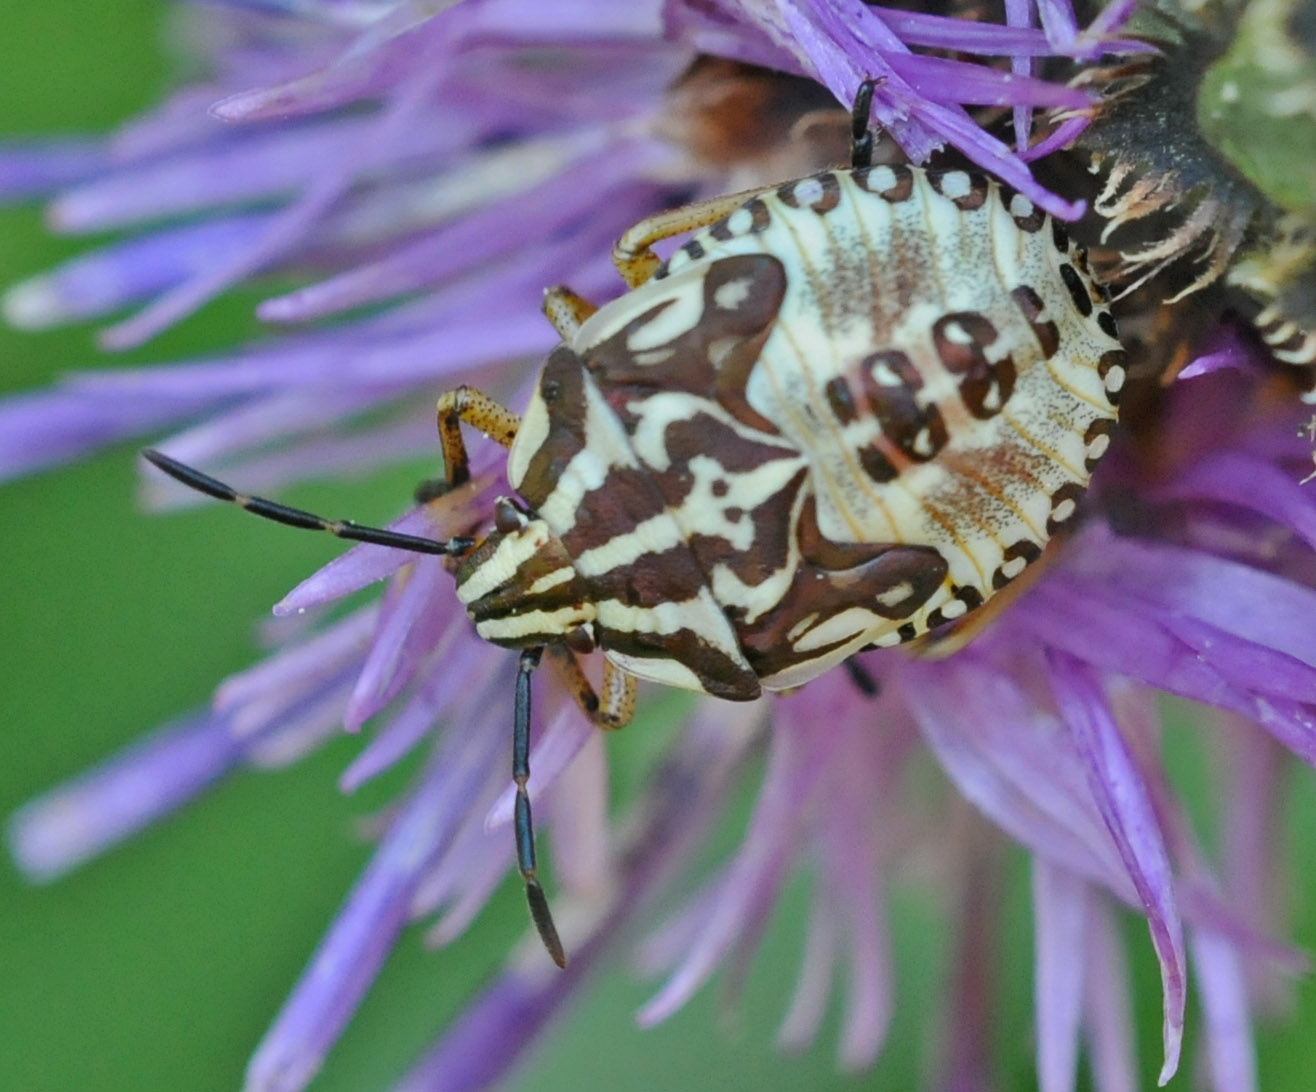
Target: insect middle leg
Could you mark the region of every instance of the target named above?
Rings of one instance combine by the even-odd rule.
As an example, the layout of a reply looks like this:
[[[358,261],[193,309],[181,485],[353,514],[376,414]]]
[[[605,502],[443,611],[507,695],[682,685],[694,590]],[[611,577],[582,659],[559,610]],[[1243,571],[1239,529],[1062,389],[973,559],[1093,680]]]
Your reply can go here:
[[[440,396],[437,406],[437,423],[445,470],[441,477],[424,481],[415,489],[415,501],[423,503],[441,496],[470,479],[469,458],[460,428],[462,423],[469,424],[506,448],[512,445],[520,424],[519,417],[476,388],[463,385]]]
[[[592,723],[598,727],[610,731],[625,727],[633,717],[637,693],[637,684],[634,676],[605,659],[600,690],[596,691],[590,682],[575,655],[567,648],[559,646],[554,649],[550,662],[571,695]]]
[[[570,342],[578,332],[581,325],[599,309],[565,285],[558,285],[545,290],[542,311],[565,342]]]

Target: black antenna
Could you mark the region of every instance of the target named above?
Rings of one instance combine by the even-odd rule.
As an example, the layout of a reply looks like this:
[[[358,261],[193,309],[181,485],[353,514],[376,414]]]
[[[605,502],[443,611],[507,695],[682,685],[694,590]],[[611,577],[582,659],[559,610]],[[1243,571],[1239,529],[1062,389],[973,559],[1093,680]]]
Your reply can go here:
[[[327,532],[342,538],[431,555],[460,556],[472,550],[477,540],[465,536],[442,541],[357,524],[351,521],[335,521],[260,497],[240,494],[230,486],[154,449],[144,449],[141,454],[160,470],[186,486],[219,500],[234,503],[254,514],[289,526]],[[531,702],[530,676],[541,661],[542,646],[521,651],[516,682],[513,748],[513,774],[517,791],[514,816],[516,853],[519,870],[524,880],[532,921],[550,957],[560,967],[566,967],[566,954],[558,935],[545,893],[537,878],[534,832],[528,791]]]
[[[258,516],[293,527],[327,532],[341,538],[425,554],[451,556],[461,556],[473,548],[476,540],[468,537],[458,537],[443,541],[362,525],[349,520],[329,520],[309,512],[256,496],[241,494],[225,483],[213,478],[154,449],[145,449],[140,453],[157,468],[186,486],[217,499],[233,503]]]
[[[566,956],[542,887],[538,881],[532,816],[527,784],[529,773],[529,747],[531,700],[530,677],[540,661],[543,647],[525,648],[520,655],[516,682],[513,748],[513,773],[516,789],[514,823],[518,866],[524,880],[532,921],[548,953],[559,968],[566,968]]]

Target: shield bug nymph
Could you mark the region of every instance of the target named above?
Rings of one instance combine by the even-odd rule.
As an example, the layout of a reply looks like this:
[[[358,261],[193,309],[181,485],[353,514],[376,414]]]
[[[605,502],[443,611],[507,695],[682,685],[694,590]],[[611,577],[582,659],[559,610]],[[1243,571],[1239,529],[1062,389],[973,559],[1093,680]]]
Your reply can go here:
[[[873,165],[867,124],[873,84],[864,83],[855,99],[851,166],[658,214],[628,230],[613,253],[630,292],[598,309],[562,286],[546,293],[545,313],[563,339],[545,362],[530,404],[521,418],[469,387],[439,400],[438,420],[447,489],[469,478],[463,423],[508,446],[507,477],[517,496],[498,500],[486,535],[441,542],[325,519],[236,491],[155,451],[146,458],[181,482],[275,520],[391,547],[447,556],[461,600],[481,637],[520,652],[514,719],[517,855],[537,929],[557,963],[565,958],[538,881],[527,792],[531,675],[546,648],[586,714],[600,727],[619,728],[631,718],[639,678],[741,700],[800,685],[866,648],[908,642],[975,610],[1018,576],[1073,513],[1110,438],[1125,367],[1113,320],[1077,246],[1032,202],[968,171]],[[594,691],[576,657],[602,650],[603,687]],[[661,239],[694,232],[666,263],[651,248]]]

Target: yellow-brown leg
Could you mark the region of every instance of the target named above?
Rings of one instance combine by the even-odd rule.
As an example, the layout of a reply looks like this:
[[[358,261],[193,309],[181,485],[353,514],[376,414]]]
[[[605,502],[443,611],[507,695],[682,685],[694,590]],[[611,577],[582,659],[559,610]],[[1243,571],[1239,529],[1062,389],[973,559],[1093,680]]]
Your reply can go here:
[[[444,463],[443,477],[423,481],[414,492],[417,503],[426,503],[469,480],[469,459],[460,428],[463,422],[475,428],[505,447],[510,447],[515,438],[520,422],[519,417],[477,389],[464,385],[442,395],[437,403],[437,423]]]
[[[758,188],[721,196],[657,213],[637,223],[624,233],[614,248],[612,260],[631,289],[648,281],[661,262],[652,249],[653,244],[669,237],[709,226],[728,215],[764,189]],[[859,85],[852,109],[851,130],[851,163],[855,168],[871,166],[873,139],[869,124],[874,89],[886,78],[866,79]]]
[[[576,657],[569,649],[557,645],[550,662],[580,708],[596,727],[611,731],[622,728],[632,720],[636,703],[637,684],[635,677],[605,659],[601,689],[596,692]]]
[[[564,341],[572,340],[583,323],[597,311],[597,307],[566,286],[558,285],[545,290],[543,305],[544,314]]]
[[[464,422],[504,447],[510,448],[515,438],[520,422],[520,418],[476,388],[463,385],[439,398],[437,409],[437,422],[445,464],[445,476],[450,486],[461,484],[469,479],[469,460],[459,425]]]
[[[635,288],[648,281],[661,262],[652,249],[653,244],[669,237],[709,226],[731,213],[762,190],[756,189],[725,195],[654,214],[635,224],[622,235],[613,251],[613,261],[630,288]]]

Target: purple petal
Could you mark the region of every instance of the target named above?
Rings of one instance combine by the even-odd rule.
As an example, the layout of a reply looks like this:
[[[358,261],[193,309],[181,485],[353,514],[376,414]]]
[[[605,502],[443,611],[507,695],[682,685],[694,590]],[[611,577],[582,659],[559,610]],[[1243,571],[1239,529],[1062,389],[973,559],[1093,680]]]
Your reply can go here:
[[[180,393],[171,397],[145,397],[115,401],[57,389],[49,391],[19,394],[0,400],[0,479],[15,477],[80,456],[110,443],[140,435],[195,414],[213,401],[204,395]]]
[[[435,758],[425,776],[399,808],[377,850],[249,1064],[246,1077],[246,1092],[300,1092],[318,1071],[328,1051],[356,1009],[409,918],[414,893],[431,860],[441,852],[460,819],[465,797],[477,793],[498,742],[493,733],[457,733]]]
[[[1234,636],[1192,618],[1171,616],[1164,627],[1196,652],[1202,662],[1208,664],[1241,691],[1250,690],[1255,694],[1284,698],[1297,703],[1316,703],[1316,669],[1300,661]]]
[[[432,130],[430,93],[442,75],[422,69],[389,102],[378,118],[370,121],[369,138],[353,142],[327,160],[333,166],[310,177],[297,200],[275,215],[262,238],[246,251],[188,281],[158,299],[135,318],[106,331],[102,338],[107,346],[121,348],[138,344],[192,311],[226,287],[260,269],[299,244],[313,226],[363,173],[411,158]]]
[[[415,331],[447,326],[476,314],[489,314],[489,329],[496,328],[504,315],[536,313],[540,307],[544,285],[568,278],[586,297],[614,296],[620,280],[607,256],[615,239],[645,211],[660,203],[667,192],[644,183],[616,191],[607,207],[590,216],[587,223],[575,222],[565,238],[543,233],[553,218],[534,214],[523,223],[534,231],[518,236],[507,229],[506,218],[499,221],[500,234],[476,247],[442,255],[434,255],[434,234],[395,248],[389,258],[269,300],[258,306],[258,317],[271,322],[301,322],[369,302],[386,299],[410,285],[438,284],[432,263],[441,260],[448,279],[418,303],[427,310],[406,328]],[[352,323],[363,340],[384,335],[399,337],[399,330],[382,324],[405,313],[398,307],[375,318]]]
[[[985,133],[962,108],[938,105],[919,97],[888,65],[860,64],[860,44],[883,55],[908,51],[883,23],[878,12],[857,0],[837,0],[839,9],[810,4],[812,22],[797,14],[795,6],[787,6],[784,13],[791,35],[812,61],[820,79],[846,102],[863,75],[885,75],[887,80],[874,91],[874,112],[914,161],[921,162],[943,142],[948,142],[1046,210],[1064,219],[1075,219],[1083,213],[1084,204],[1065,202],[1036,183],[1024,164],[1007,147]]]
[[[937,760],[962,794],[1013,838],[1035,852],[1103,886],[1131,903],[1136,897],[1095,805],[1071,737],[1048,710],[1041,709],[1001,668],[975,661],[970,651],[941,664],[908,662],[900,673],[901,690]],[[983,707],[995,711],[990,719],[979,715]]]
[[[1239,951],[1230,941],[1206,929],[1195,929],[1191,938],[1195,970],[1201,998],[1205,1036],[1205,1054],[1212,1087],[1220,1092],[1256,1092],[1258,1086],[1254,1032],[1248,1006],[1246,981]]]
[[[884,8],[881,12],[881,21],[907,45],[929,47],[983,55],[1021,57],[1052,55],[1055,51],[1042,32],[1022,22],[1005,26],[953,17],[919,13]]]
[[[352,414],[370,408],[373,394],[359,389],[315,398],[289,394],[251,400],[227,412],[214,414],[201,424],[170,435],[155,444],[175,457],[241,486],[243,492],[273,496],[293,482],[328,479],[337,482],[357,480],[387,464],[436,454],[434,414],[428,407],[402,406],[392,418],[383,418],[360,431],[324,436],[325,412],[332,418],[335,404]],[[151,474],[141,494],[149,508],[179,508],[208,502],[159,474]],[[285,441],[280,451],[268,455],[262,447],[282,432]],[[257,451],[246,459],[225,458],[234,452]],[[298,433],[307,434],[307,438],[297,442]]]
[[[470,638],[468,627],[459,621],[449,627],[432,650],[433,659],[442,665],[442,669],[430,672],[420,681],[416,692],[400,712],[377,730],[340,776],[339,785],[343,792],[351,793],[401,760],[429,737],[451,699],[454,679],[481,678],[489,647],[485,642]]]
[[[107,350],[123,350],[136,347],[184,318],[237,282],[263,269],[299,242],[342,193],[347,181],[336,175],[314,181],[299,200],[270,219],[261,235],[248,246],[214,263],[160,296],[136,315],[103,331],[98,340]]]
[[[1077,1075],[1078,1041],[1087,961],[1080,956],[1086,949],[1087,922],[1091,891],[1088,883],[1067,870],[1040,858],[1034,858],[1032,892],[1035,944],[1035,1007],[1037,1030],[1037,1069],[1040,1092],[1072,1092]]]
[[[760,928],[782,880],[796,838],[803,804],[809,800],[823,773],[831,741],[822,737],[830,724],[815,720],[811,725],[799,719],[790,725],[778,724],[771,736],[768,767],[744,840],[731,864],[725,869],[701,929],[660,991],[642,1007],[636,1019],[643,1027],[658,1023],[680,1008],[707,979],[745,931]],[[792,698],[778,703],[784,707]]]
[[[413,903],[414,912],[419,916],[441,908],[441,916],[424,933],[425,946],[436,948],[447,946],[462,937],[490,900],[503,885],[509,871],[508,862],[504,855],[507,840],[501,835],[496,838],[486,831],[464,826],[448,855],[452,866],[442,870],[445,879],[460,877],[460,883],[446,884],[432,894],[422,886]]]
[[[228,677],[216,690],[213,703],[217,710],[233,716],[273,696],[277,699],[314,691],[349,667],[359,662],[365,653],[377,614],[377,607],[370,605],[343,618],[321,633],[279,652],[262,662]]]
[[[1246,455],[1230,452],[1217,452],[1195,462],[1154,494],[1157,500],[1181,499],[1214,500],[1249,509],[1296,533],[1309,545],[1316,549],[1316,501],[1312,494],[1280,468]]]
[[[39,881],[53,880],[194,799],[225,776],[242,758],[241,748],[223,717],[200,715],[167,725],[84,773],[60,785],[21,807],[8,822],[8,839],[14,859],[29,878]]]
[[[730,777],[755,735],[762,711],[754,705],[728,706],[711,701],[703,702],[667,758],[647,780],[645,790],[618,828],[629,832],[618,853],[618,869],[611,901],[595,908],[588,933],[569,942],[570,959],[565,972],[552,968],[535,945],[534,960],[514,958],[506,972],[457,1019],[396,1087],[393,1092],[473,1092],[493,1086],[517,1064],[549,1021],[557,1016],[637,910],[706,835],[727,790]]]
[[[249,122],[261,120],[285,120],[349,105],[369,96],[380,87],[392,82],[390,72],[409,67],[412,42],[405,40],[372,51],[359,48],[345,51],[332,66],[280,84],[237,92],[213,103],[210,110],[215,119],[230,122]]]
[[[1090,920],[1087,939],[1085,1019],[1091,1051],[1090,1063],[1096,1092],[1139,1092],[1142,1085],[1136,1058],[1134,1036],[1135,1019],[1131,1007],[1132,990],[1122,932],[1109,906],[1095,900],[1090,907]]]
[[[1091,96],[1082,91],[1021,74],[1003,72],[977,64],[971,64],[939,58],[910,55],[893,55],[889,59],[892,69],[908,82],[911,89],[931,102],[946,104],[1055,107],[1079,108],[1091,104]]]
[[[1092,53],[1078,54],[1084,58],[1096,54],[1103,39],[1121,30],[1136,12],[1142,0],[1111,0],[1097,15],[1081,37],[1086,37],[1094,44]],[[1146,46],[1147,43],[1134,41],[1121,43],[1121,51],[1125,51],[1131,46]]]
[[[994,976],[1000,945],[996,927],[1001,921],[1003,907],[997,877],[999,866],[984,836],[986,830],[980,824],[960,840],[954,862],[957,895],[960,903],[956,933],[949,960],[949,971],[944,989],[944,1029],[939,1036],[942,1048],[937,1059],[937,1087],[954,1092],[990,1092],[992,1085],[990,1058],[993,1038],[992,1015],[989,1005],[994,992]]]
[[[796,56],[777,45],[760,27],[742,23],[716,5],[703,5],[694,0],[664,0],[662,13],[664,38],[689,43],[697,52],[798,75],[806,75],[807,69]],[[723,4],[722,7],[739,7],[739,4]]]
[[[839,932],[836,911],[832,901],[816,890],[806,929],[804,950],[790,1005],[777,1033],[777,1044],[788,1053],[800,1053],[815,1041],[825,1015],[839,948]]]
[[[1018,153],[1021,160],[1026,163],[1034,162],[1069,146],[1091,123],[1090,119],[1081,117],[1068,119],[1057,126],[1053,132],[1038,142],[1026,148],[1019,148]]]
[[[431,286],[469,267],[476,254],[483,263],[523,249],[527,239],[542,238],[599,206],[629,210],[633,201],[619,198],[616,190],[623,187],[629,194],[642,192],[627,184],[646,159],[657,161],[653,145],[632,143],[571,164],[539,185],[469,213],[451,225],[418,240],[395,248],[387,257],[263,305],[260,317],[277,321],[304,320],[379,301]],[[555,261],[563,262],[562,246],[555,247]]]
[[[1014,106],[1013,117],[1016,149],[1022,152],[1029,148],[1032,112],[1029,105],[1021,103]],[[1033,24],[1033,5],[1031,0],[1006,0],[1005,9],[1007,23],[1013,28],[1031,28]],[[1032,77],[1034,70],[1032,58],[1022,56],[1011,57],[1010,71],[1013,75],[1021,77]]]
[[[106,397],[112,393],[131,394],[135,397],[180,398],[190,394],[194,399],[232,397],[299,386],[402,385],[423,382],[523,356],[545,357],[555,342],[552,329],[539,314],[521,311],[508,315],[492,313],[446,327],[375,343],[356,341],[349,331],[339,330],[336,345],[302,343],[198,363],[78,375],[77,390]],[[498,329],[498,338],[489,336],[492,329]]]
[[[847,920],[849,942],[846,947],[848,987],[838,1049],[838,1066],[845,1072],[860,1072],[874,1063],[885,1043],[895,1005],[894,979],[885,911],[885,896],[874,856],[857,850],[863,841],[856,837],[843,842],[831,842],[832,847],[840,847],[844,872],[832,882]],[[855,830],[866,816],[861,807],[852,807],[851,812],[851,834],[862,833]]]
[[[392,582],[384,596],[375,633],[345,713],[344,722],[349,731],[357,731],[364,722],[389,703],[411,681],[422,658],[433,649],[457,607],[448,585],[450,578],[440,557],[419,555],[411,558],[405,579]]]
[[[1145,595],[1121,594],[1118,578],[1099,588],[1087,586],[1058,571],[1029,593],[1027,609],[1018,613],[1017,621],[1046,643],[1105,670],[1146,682],[1155,687],[1247,715],[1306,762],[1316,764],[1316,715],[1308,705],[1265,693],[1269,680],[1302,673],[1294,658],[1282,652],[1267,653],[1261,641],[1248,648],[1254,663],[1265,665],[1262,674],[1243,678],[1240,686],[1232,685],[1215,665],[1161,624],[1163,608],[1181,609],[1177,601],[1171,607],[1155,599],[1183,599],[1173,587],[1149,588]],[[1215,559],[1197,558],[1215,566],[1230,566],[1245,571],[1241,589],[1228,584],[1202,585],[1203,597],[1191,607],[1202,613],[1215,613],[1219,600],[1229,600],[1237,590],[1243,600],[1249,577],[1259,576],[1289,589],[1283,594],[1297,596],[1305,590],[1270,576]],[[1249,628],[1254,620],[1245,617],[1257,604],[1243,602],[1233,620],[1222,620],[1236,630]],[[1164,580],[1183,582],[1184,572],[1166,572]],[[1273,620],[1256,617],[1256,629],[1268,629]],[[1226,631],[1219,635],[1221,644],[1238,642]],[[1285,604],[1277,600],[1266,604],[1282,614]],[[1292,645],[1302,638],[1278,638],[1278,643]],[[1183,622],[1185,632],[1194,619]]]
[[[1133,762],[1098,685],[1085,665],[1054,651],[1048,655],[1052,687],[1060,709],[1087,762],[1092,791],[1143,905],[1161,969],[1164,1011],[1164,1061],[1159,1080],[1162,1085],[1176,1072],[1181,1047],[1186,996],[1186,956],[1169,857],[1140,772]]]
[[[1071,555],[1074,573],[1162,610],[1195,618],[1220,630],[1316,667],[1316,631],[1308,623],[1316,613],[1316,591],[1250,566],[1174,546],[1114,537],[1095,529],[1091,540]]]
[[[87,178],[104,170],[108,161],[103,141],[96,139],[58,138],[28,142],[7,141],[0,144],[0,200],[7,201],[32,197]]]
[[[549,841],[556,864],[555,877],[561,890],[585,902],[604,893],[611,880],[613,839],[609,821],[609,771],[607,734],[593,731],[574,759],[555,780],[553,796],[559,801],[557,808],[550,805]]]
[[[963,111],[930,104],[921,112],[935,121],[946,140],[985,169],[1059,219],[1072,221],[1081,217],[1087,208],[1084,201],[1066,202],[1037,183],[1022,160],[1005,145],[987,134]]]
[[[3,296],[4,317],[18,329],[40,330],[99,317],[141,301],[170,288],[214,262],[224,260],[248,248],[267,222],[267,216],[252,215],[205,221],[129,239],[74,258],[39,276],[28,278],[10,287]]]
[[[1048,41],[1058,53],[1072,46],[1078,36],[1078,23],[1070,0],[1038,0],[1038,8],[1043,28]]]
[[[1223,760],[1220,767],[1225,780],[1219,794],[1225,805],[1220,826],[1223,884],[1259,935],[1285,936],[1284,875],[1275,851],[1275,831],[1281,828],[1289,770],[1281,747],[1240,719],[1220,713]],[[1274,963],[1250,960],[1244,970],[1249,978],[1249,992],[1260,1010],[1283,1011],[1290,1007],[1291,982],[1274,972]]]
[[[597,961],[604,943],[599,942],[574,950],[567,969],[518,967],[507,971],[467,1007],[446,1029],[443,1036],[395,1086],[392,1092],[481,1092],[492,1087],[512,1069],[552,1019],[559,1015]]]
[[[247,205],[257,200],[294,195],[318,177],[327,163],[355,162],[360,148],[376,139],[377,118],[349,118],[297,128],[286,126],[233,137],[212,122],[215,133],[212,142],[165,159],[123,169],[63,193],[51,206],[50,216],[57,231],[84,234],[113,230],[229,206]],[[416,134],[418,153],[447,145],[450,139],[445,130],[427,126]]]

